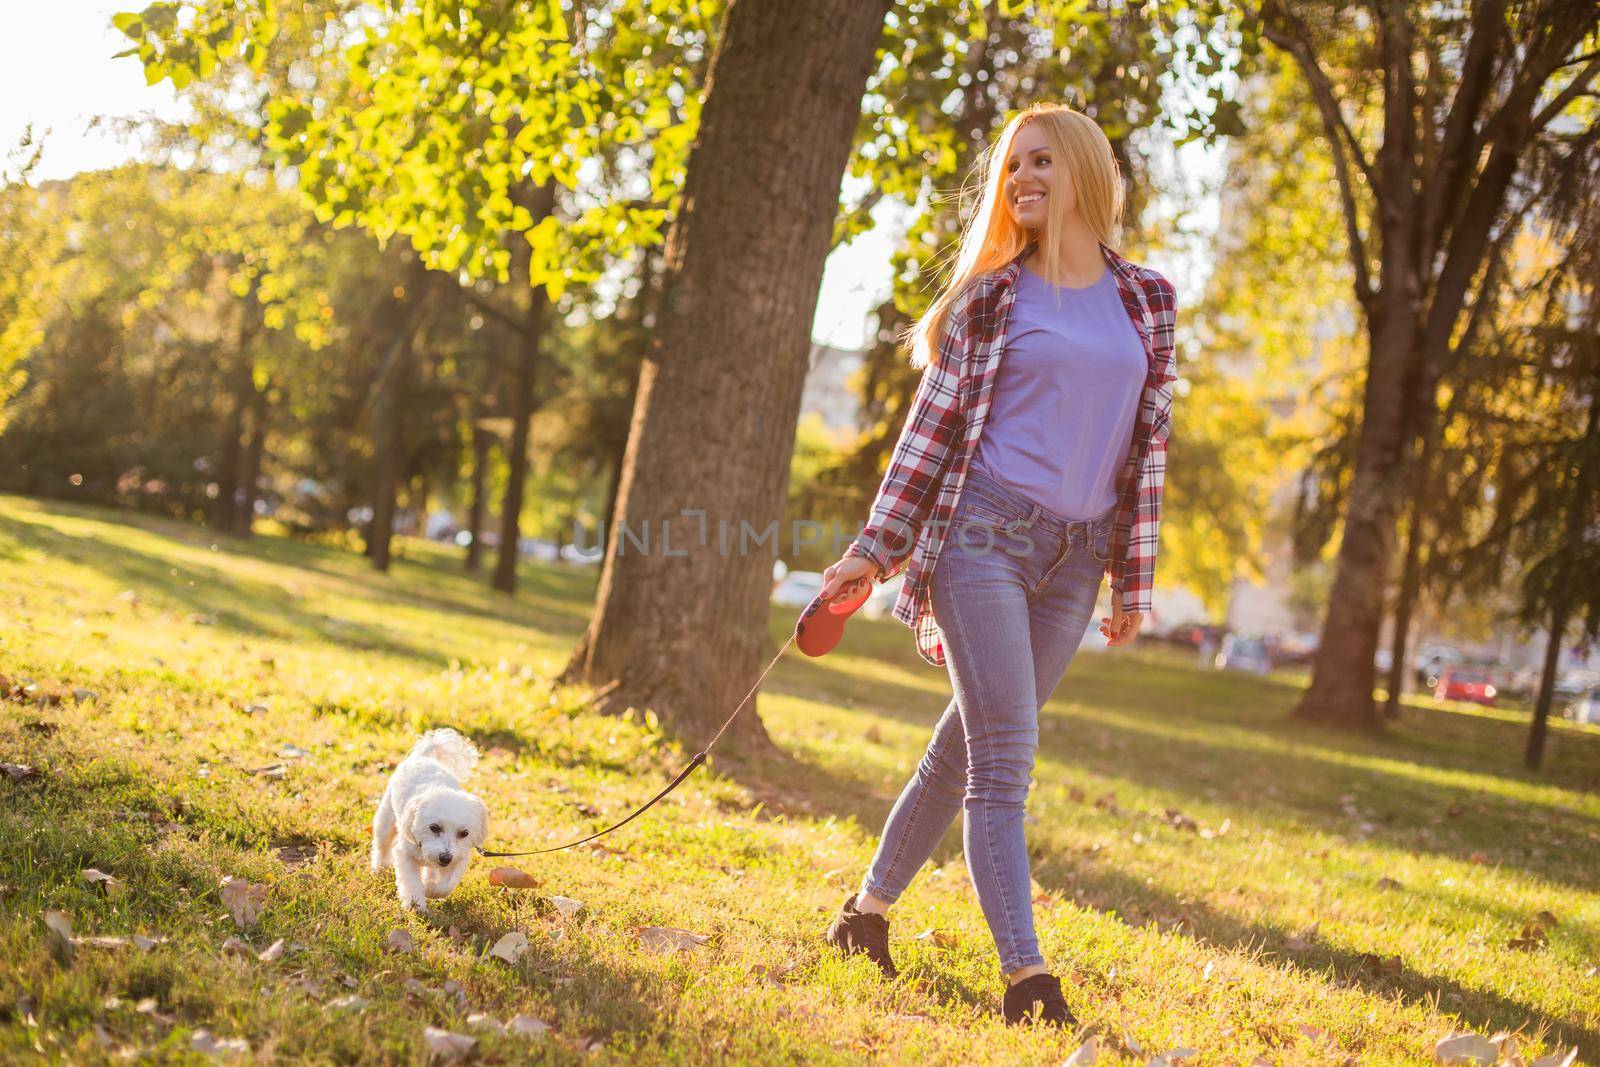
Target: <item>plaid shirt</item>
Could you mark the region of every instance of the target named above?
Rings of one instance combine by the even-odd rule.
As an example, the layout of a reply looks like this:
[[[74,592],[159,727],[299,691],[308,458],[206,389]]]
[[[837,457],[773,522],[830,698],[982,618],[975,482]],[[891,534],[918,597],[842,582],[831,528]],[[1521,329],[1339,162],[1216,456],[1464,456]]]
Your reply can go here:
[[[943,544],[990,407],[1022,261],[1036,247],[1037,238],[1004,266],[977,276],[955,299],[935,356],[924,373],[865,527],[843,554],[866,556],[880,567],[879,584],[905,569],[905,578],[891,615],[914,629],[919,656],[936,667],[946,663],[942,639],[932,611],[929,580]],[[1126,460],[1118,476],[1116,513],[1109,543],[1111,586],[1121,596],[1125,612],[1149,612],[1175,373],[1174,334],[1175,290],[1157,271],[1132,263],[1102,242],[1102,253],[1114,275],[1124,304],[1145,348],[1148,369]]]

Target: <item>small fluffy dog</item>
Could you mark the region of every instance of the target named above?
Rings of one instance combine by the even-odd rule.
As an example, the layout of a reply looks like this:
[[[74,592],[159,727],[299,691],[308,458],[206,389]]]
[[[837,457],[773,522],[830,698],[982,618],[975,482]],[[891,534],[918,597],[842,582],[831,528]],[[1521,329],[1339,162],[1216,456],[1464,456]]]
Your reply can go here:
[[[471,852],[487,838],[487,808],[480,799],[460,787],[478,760],[478,751],[468,740],[450,728],[426,731],[391,775],[374,817],[371,865],[375,873],[393,865],[399,899],[405,908],[426,910],[427,900],[445,897],[456,887],[468,868]]]

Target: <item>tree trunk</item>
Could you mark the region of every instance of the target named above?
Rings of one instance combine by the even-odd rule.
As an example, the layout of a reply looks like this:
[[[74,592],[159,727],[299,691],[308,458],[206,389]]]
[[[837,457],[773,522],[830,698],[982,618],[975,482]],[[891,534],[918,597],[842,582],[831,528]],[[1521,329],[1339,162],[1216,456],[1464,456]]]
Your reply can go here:
[[[1305,721],[1373,731],[1383,729],[1373,697],[1376,678],[1375,659],[1400,500],[1406,485],[1405,450],[1412,428],[1406,425],[1408,367],[1415,364],[1412,335],[1416,320],[1414,302],[1403,293],[1409,286],[1396,285],[1381,297],[1381,310],[1370,331],[1371,355],[1364,397],[1363,414],[1340,547],[1319,646],[1313,662],[1312,682],[1294,710],[1294,716]]]
[[[465,570],[469,573],[475,573],[481,568],[482,554],[481,536],[483,528],[486,503],[485,499],[486,469],[492,444],[492,434],[474,424],[472,431],[473,463],[470,486],[471,499],[467,519],[467,529],[470,537],[464,563]]]
[[[411,360],[412,326],[406,321],[391,344],[391,359],[387,361],[380,384],[375,435],[377,469],[373,497],[373,514],[367,535],[368,554],[375,569],[386,572],[389,568],[398,489],[403,461],[404,421],[402,415]]]
[[[508,481],[502,504],[500,543],[491,585],[497,591],[513,594],[516,588],[516,572],[519,559],[520,517],[529,467],[527,448],[533,409],[539,350],[543,334],[543,323],[548,301],[547,291],[541,286],[531,289],[522,327],[518,335],[519,359],[512,383],[513,394],[511,402],[512,432],[508,450]],[[536,224],[554,210],[554,184],[548,182],[534,190],[530,209]]]
[[[250,407],[251,417],[250,437],[245,449],[241,484],[240,505],[233,517],[232,532],[240,538],[252,537],[255,508],[259,497],[259,484],[264,456],[264,446],[270,412],[270,399],[266,387],[254,391]]]
[[[1525,765],[1530,769],[1538,770],[1542,762],[1550,709],[1553,701],[1553,689],[1559,667],[1560,649],[1569,614],[1569,598],[1563,597],[1552,607],[1549,636],[1542,671],[1539,691],[1524,754]]]
[[[661,305],[640,379],[594,618],[561,677],[594,685],[614,683],[603,708],[650,707],[694,744],[705,743],[758,679],[770,605],[772,558],[783,542],[780,527],[818,289],[838,210],[839,190],[889,0],[734,0],[726,11],[680,209],[668,240]],[[741,747],[771,746],[753,707],[746,707],[729,735]]]

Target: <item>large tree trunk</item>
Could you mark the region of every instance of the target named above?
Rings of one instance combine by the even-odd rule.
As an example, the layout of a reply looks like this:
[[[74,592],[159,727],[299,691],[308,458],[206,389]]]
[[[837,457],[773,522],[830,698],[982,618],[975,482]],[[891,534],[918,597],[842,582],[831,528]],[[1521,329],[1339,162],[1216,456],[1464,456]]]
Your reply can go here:
[[[481,568],[482,552],[481,538],[486,507],[486,472],[493,436],[490,432],[477,426],[475,421],[472,430],[473,463],[470,485],[470,502],[467,519],[467,529],[470,538],[464,563],[465,571],[475,573]]]
[[[733,0],[726,12],[680,210],[668,239],[662,304],[640,380],[617,502],[618,523],[610,530],[594,616],[562,679],[614,686],[605,699],[606,708],[651,707],[688,740],[703,744],[757,681],[767,629],[773,553],[777,548],[818,288],[838,209],[839,188],[889,0]],[[753,707],[746,708],[729,734],[741,748],[770,745]]]
[[[509,594],[515,593],[517,564],[519,560],[520,520],[529,465],[527,451],[540,349],[548,300],[547,291],[541,286],[530,289],[528,305],[518,335],[519,354],[517,367],[511,381],[512,395],[510,410],[513,425],[508,450],[508,481],[502,504],[500,542],[495,569],[491,579],[491,588]],[[528,206],[535,225],[550,214],[555,207],[555,187],[552,181],[530,190]]]
[[[1319,647],[1314,658],[1311,684],[1293,714],[1302,720],[1369,730],[1382,729],[1374,699],[1375,660],[1398,511],[1406,480],[1405,450],[1410,431],[1404,420],[1406,367],[1411,363],[1414,310],[1404,295],[1391,299],[1371,333],[1371,358],[1365,392],[1362,422],[1340,548]]]

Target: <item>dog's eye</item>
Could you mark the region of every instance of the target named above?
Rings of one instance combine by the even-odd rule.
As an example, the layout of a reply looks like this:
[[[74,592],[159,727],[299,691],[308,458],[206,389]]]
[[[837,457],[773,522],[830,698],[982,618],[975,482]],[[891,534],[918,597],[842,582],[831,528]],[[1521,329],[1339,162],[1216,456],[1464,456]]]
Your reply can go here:
[[[459,840],[468,836],[468,830],[464,828],[458,831],[456,835]]]
[[[434,823],[429,826],[430,833],[437,835],[442,832],[442,828],[440,824]]]

